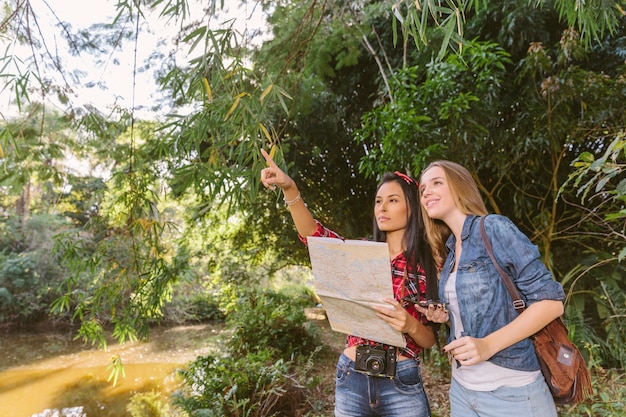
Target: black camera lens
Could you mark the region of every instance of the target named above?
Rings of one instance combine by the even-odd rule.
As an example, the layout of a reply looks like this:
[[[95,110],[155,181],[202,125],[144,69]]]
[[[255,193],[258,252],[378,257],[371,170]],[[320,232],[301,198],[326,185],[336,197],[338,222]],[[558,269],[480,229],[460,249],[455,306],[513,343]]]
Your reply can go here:
[[[366,367],[368,371],[376,373],[383,373],[385,370],[385,364],[381,357],[372,356],[367,360],[366,365]]]

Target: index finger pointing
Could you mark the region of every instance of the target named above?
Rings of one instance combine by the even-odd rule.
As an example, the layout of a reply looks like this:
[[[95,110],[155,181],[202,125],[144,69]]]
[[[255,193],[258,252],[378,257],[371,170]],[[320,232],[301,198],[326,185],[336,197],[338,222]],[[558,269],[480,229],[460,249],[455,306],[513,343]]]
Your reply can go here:
[[[271,156],[264,150],[266,149],[261,148],[261,153],[269,166],[273,168],[275,168],[277,167]]]

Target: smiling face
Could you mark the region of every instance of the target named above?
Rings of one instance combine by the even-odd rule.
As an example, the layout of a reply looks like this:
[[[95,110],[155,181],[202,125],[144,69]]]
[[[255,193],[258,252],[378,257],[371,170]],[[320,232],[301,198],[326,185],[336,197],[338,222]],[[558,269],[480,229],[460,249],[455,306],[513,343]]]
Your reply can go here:
[[[444,169],[438,166],[434,166],[422,173],[420,185],[420,201],[423,208],[426,213],[430,218],[443,220],[444,222],[451,216],[460,212],[455,203],[455,199]]]
[[[408,211],[405,196],[402,188],[397,181],[388,181],[381,185],[377,192],[374,209],[374,213],[378,227],[382,231],[388,233],[398,231],[404,232],[407,225],[407,219]]]

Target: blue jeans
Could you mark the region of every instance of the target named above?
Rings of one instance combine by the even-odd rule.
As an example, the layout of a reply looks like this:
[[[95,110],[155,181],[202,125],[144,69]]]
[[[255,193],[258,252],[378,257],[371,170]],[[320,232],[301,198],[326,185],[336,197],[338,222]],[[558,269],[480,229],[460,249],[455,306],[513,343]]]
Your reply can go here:
[[[342,353],[339,359],[336,372],[335,407],[335,417],[430,417],[430,408],[427,396],[422,382],[419,364],[413,360],[404,360],[397,363],[396,375],[394,379],[370,376],[354,371],[355,363]]]
[[[475,391],[467,389],[452,379],[450,390],[450,402],[451,412],[450,417],[470,417],[474,416],[489,417],[513,416],[518,417],[557,417],[556,407],[548,387],[542,375],[538,376],[537,380],[525,386],[517,387],[502,387],[492,391]]]

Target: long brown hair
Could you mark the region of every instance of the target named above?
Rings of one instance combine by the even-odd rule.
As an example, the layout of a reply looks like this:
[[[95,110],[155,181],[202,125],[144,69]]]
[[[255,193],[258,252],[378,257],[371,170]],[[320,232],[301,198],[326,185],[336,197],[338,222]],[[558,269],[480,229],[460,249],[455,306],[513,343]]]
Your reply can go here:
[[[426,281],[426,297],[429,299],[437,299],[438,290],[437,271],[432,249],[426,237],[424,222],[423,211],[420,204],[419,195],[418,184],[416,180],[404,174],[397,172],[384,174],[382,180],[377,188],[377,192],[383,184],[392,181],[397,182],[401,187],[403,191],[407,208],[407,225],[403,237],[403,242],[406,249],[405,255],[408,265],[413,273],[417,275],[419,266],[424,270]],[[373,224],[373,237],[375,241],[386,242],[386,232],[380,230],[374,217]]]
[[[476,183],[470,172],[466,168],[459,164],[451,161],[443,160],[439,160],[431,163],[422,171],[422,176],[430,169],[437,166],[443,170],[453,199],[458,209],[465,214],[471,214],[481,216],[488,214],[486,207]],[[441,267],[447,256],[447,251],[445,244],[451,233],[450,228],[442,220],[430,218],[424,209],[422,210],[427,238],[433,250],[433,256],[438,266]]]

